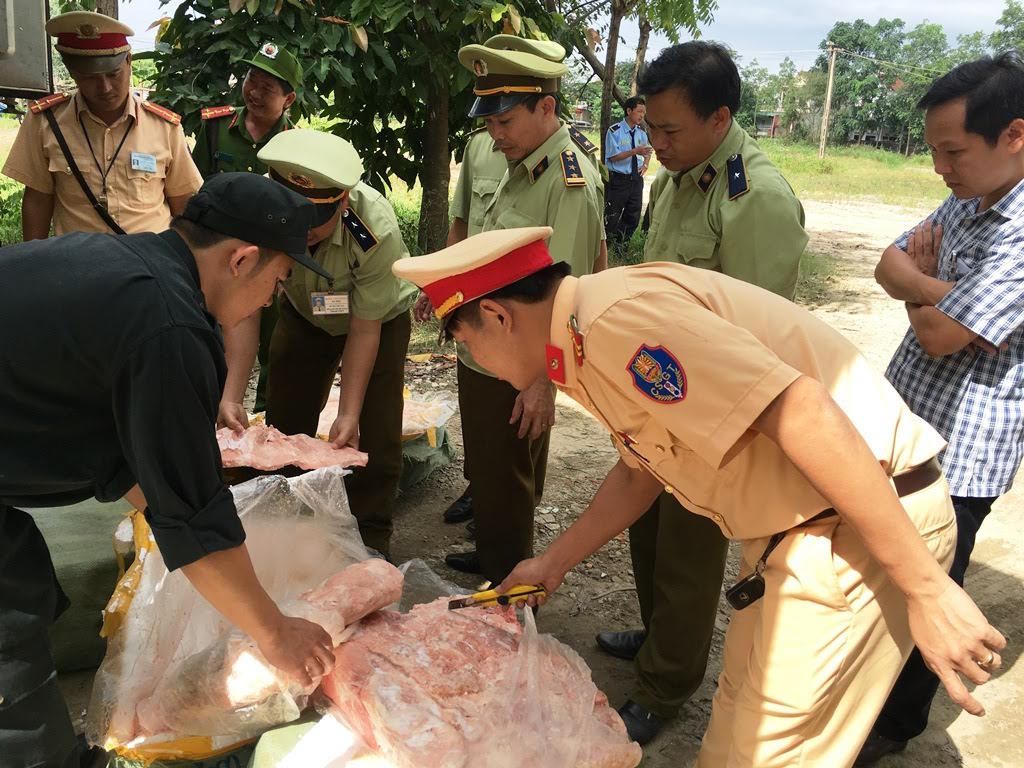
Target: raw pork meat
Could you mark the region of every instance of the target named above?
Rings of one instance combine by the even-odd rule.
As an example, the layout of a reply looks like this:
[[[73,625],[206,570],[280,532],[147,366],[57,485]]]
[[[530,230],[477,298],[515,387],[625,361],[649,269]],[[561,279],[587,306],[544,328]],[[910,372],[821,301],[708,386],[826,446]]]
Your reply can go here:
[[[286,678],[267,662],[249,637],[236,632],[181,661],[165,675],[152,695],[138,704],[137,713],[140,734],[174,733],[193,735],[216,735],[226,731],[237,732],[241,723],[266,720],[268,713],[279,712],[268,719],[286,715],[293,719],[319,681],[306,688]],[[396,601],[401,597],[403,577],[399,570],[384,560],[372,559],[348,567],[281,608],[284,613],[320,624],[337,644],[345,628],[367,615]]]
[[[348,447],[338,448],[329,443],[303,434],[287,436],[275,428],[260,424],[250,426],[239,435],[228,428],[217,429],[217,434],[223,465],[227,467],[248,467],[261,470],[272,470],[287,466],[295,466],[308,470],[332,466],[366,466],[367,454]]]
[[[336,651],[337,667],[323,682],[323,690],[353,730],[397,768],[519,768],[524,765],[551,768],[634,768],[643,756],[639,746],[629,740],[623,722],[591,680],[589,668],[575,652],[552,637],[538,635],[531,612],[527,612],[525,631],[511,612],[480,608],[447,611],[447,597],[412,609],[407,615],[385,610],[365,619]]]

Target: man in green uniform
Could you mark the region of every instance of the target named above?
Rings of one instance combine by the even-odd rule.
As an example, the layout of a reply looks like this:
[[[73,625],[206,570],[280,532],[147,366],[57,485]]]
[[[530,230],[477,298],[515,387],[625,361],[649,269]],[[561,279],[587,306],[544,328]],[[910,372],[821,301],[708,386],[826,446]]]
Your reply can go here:
[[[335,135],[311,130],[295,129],[278,134],[259,153],[272,178],[316,203],[317,219],[308,239],[315,261],[333,272],[333,282],[303,267],[296,267],[284,286],[280,317],[271,342],[270,364],[275,373],[268,386],[267,422],[287,434],[313,434],[341,364],[341,391],[338,414],[328,436],[336,445],[356,447],[370,454],[367,467],[356,469],[346,482],[350,505],[365,544],[388,556],[394,505],[402,468],[401,440],[405,359],[411,327],[409,314],[417,289],[392,275],[391,263],[408,255],[392,205],[378,192],[359,180],[364,166],[352,145]],[[224,336],[229,372],[220,411],[220,422],[236,429],[244,428],[246,415],[241,404],[257,344],[258,322],[253,317]]]
[[[272,42],[263,45],[253,58],[247,61],[250,67],[242,83],[243,108],[227,105],[201,109],[202,124],[198,133],[192,156],[204,179],[218,172],[238,171],[265,174],[268,167],[258,159],[258,151],[277,134],[291,127],[288,115],[303,77],[302,67],[295,57]],[[260,341],[258,355],[260,369],[255,408],[257,412],[265,410],[269,362],[269,345],[279,310],[276,301],[261,312]]]
[[[647,102],[651,141],[665,170],[656,181],[651,200],[651,224],[643,256],[647,262],[671,261],[718,271],[793,300],[801,255],[807,242],[802,206],[784,178],[732,116],[739,105],[740,81],[735,65],[722,45],[694,41],[667,48],[647,69],[639,82]],[[727,554],[727,541],[713,520],[689,513],[672,495],[664,494],[630,530],[631,553],[644,630],[600,633],[596,640],[602,649],[620,658],[634,659],[638,681],[630,700],[619,710],[632,737],[642,744],[652,739],[701,684],[706,669]]]
[[[488,132],[485,125],[471,132],[464,151],[451,209],[452,221],[447,241],[448,247],[482,230],[485,213],[509,166],[508,161]],[[486,41],[485,46],[518,50],[537,55],[556,63],[563,62],[565,55],[565,49],[556,43],[545,41],[532,41],[512,35],[496,35]],[[472,490],[468,485],[462,495],[451,504],[442,516],[446,523],[459,523],[472,519]],[[598,168],[597,147],[581,132],[570,125],[568,134],[580,151]],[[422,295],[416,306],[416,318],[422,322],[429,318],[431,311],[426,295]],[[468,480],[469,473],[464,460],[464,473]]]
[[[548,245],[556,260],[569,263],[577,276],[605,268],[607,258],[602,220],[603,204],[600,175],[595,165],[586,161],[558,115],[558,81],[566,72],[564,49],[554,43],[500,35],[483,44],[462,47],[458,60],[477,76],[470,116],[483,118],[493,145],[505,156],[507,168],[480,222],[481,231],[544,224],[554,228]],[[482,574],[493,582],[501,581],[521,557],[532,552],[534,509],[541,496],[546,465],[549,430],[554,420],[554,391],[545,379],[520,392],[478,367],[462,348],[458,369],[460,406],[468,474],[472,490],[477,550],[447,555],[446,563],[457,570]]]

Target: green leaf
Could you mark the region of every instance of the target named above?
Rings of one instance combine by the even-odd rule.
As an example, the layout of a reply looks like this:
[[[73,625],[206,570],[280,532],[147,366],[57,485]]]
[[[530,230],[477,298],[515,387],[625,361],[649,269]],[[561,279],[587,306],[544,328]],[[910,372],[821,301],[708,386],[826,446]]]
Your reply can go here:
[[[492,22],[496,23],[500,22],[505,13],[508,9],[507,5],[501,4],[492,6],[490,13]]]
[[[247,11],[250,16],[255,16],[255,15],[259,8],[260,0],[247,0],[245,6]]]
[[[393,58],[386,48],[377,41],[372,41],[371,46],[375,53],[381,60],[385,67],[394,74],[397,74],[397,68]]]

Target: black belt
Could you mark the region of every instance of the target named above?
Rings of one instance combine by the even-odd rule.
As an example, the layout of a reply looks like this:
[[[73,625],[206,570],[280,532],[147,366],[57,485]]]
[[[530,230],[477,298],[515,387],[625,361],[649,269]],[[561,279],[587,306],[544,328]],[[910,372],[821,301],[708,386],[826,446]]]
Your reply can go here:
[[[625,173],[614,171],[609,171],[610,177],[620,177],[628,179],[641,178],[640,172],[634,173]]]
[[[766,547],[754,568],[754,572],[743,578],[726,591],[726,597],[735,610],[741,610],[760,599],[764,592],[764,582],[763,575],[768,557],[790,532],[811,523],[837,515],[835,508],[828,508],[793,528],[772,535]],[[934,458],[906,472],[891,478],[895,489],[900,498],[911,495],[929,486],[942,477],[942,473],[937,460]]]

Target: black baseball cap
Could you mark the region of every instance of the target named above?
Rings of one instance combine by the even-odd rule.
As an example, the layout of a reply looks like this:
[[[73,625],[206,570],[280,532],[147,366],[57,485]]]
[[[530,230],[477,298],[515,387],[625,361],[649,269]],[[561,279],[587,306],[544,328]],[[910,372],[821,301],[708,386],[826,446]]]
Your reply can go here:
[[[215,231],[267,249],[282,251],[303,266],[332,281],[334,277],[309,255],[307,247],[307,235],[316,222],[315,206],[305,197],[264,176],[243,172],[218,173],[207,180],[187,204],[181,217]]]

